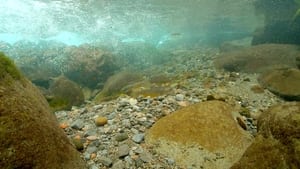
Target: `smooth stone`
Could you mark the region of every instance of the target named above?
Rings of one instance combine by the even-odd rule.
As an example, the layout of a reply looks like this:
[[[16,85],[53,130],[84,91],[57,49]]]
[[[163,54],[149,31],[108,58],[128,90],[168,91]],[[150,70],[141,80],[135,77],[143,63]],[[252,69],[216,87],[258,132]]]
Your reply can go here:
[[[105,117],[97,117],[95,120],[96,127],[97,126],[104,126],[106,123],[107,125],[108,119]]]
[[[96,130],[88,130],[84,133],[84,137],[86,137],[96,135],[97,131],[96,133]]]
[[[93,165],[89,168],[92,169],[100,169],[95,165]]]
[[[86,160],[90,160],[90,154],[88,153],[84,153],[84,159]]]
[[[74,130],[75,129],[79,130],[83,128],[84,126],[84,121],[80,119],[79,119],[75,121],[71,124],[71,126]]]
[[[125,140],[128,139],[128,135],[125,133],[118,133],[115,137],[116,141],[120,142]]]
[[[98,139],[97,136],[93,136],[95,135],[86,137],[86,139],[90,141],[94,141]]]
[[[121,158],[127,156],[129,154],[130,148],[127,144],[122,144],[124,145],[119,146],[118,151],[118,157]]]
[[[83,143],[82,143],[81,139],[77,139],[75,138],[73,139],[72,140],[73,144],[74,144],[76,149],[80,151],[84,149]]]
[[[89,146],[86,151],[87,152],[91,154],[92,153],[98,152],[97,151],[97,147],[95,146]]]
[[[102,164],[108,167],[110,167],[112,164],[112,160],[109,158],[105,157],[101,157],[99,160]]]
[[[143,133],[138,133],[140,134],[135,134],[132,138],[132,140],[136,143],[141,143],[144,139],[145,134]]]
[[[184,99],[184,95],[182,94],[176,94],[175,99],[177,101],[183,101]]]

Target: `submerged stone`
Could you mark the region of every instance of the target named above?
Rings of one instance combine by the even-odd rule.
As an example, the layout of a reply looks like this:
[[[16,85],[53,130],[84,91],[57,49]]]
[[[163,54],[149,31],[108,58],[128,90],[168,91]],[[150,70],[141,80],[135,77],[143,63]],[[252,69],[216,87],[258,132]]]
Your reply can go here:
[[[225,168],[229,167],[240,158],[243,153],[250,144],[251,140],[250,136],[238,125],[232,115],[233,109],[232,107],[224,102],[218,101],[208,101],[201,103],[188,106],[158,120],[147,133],[145,139],[146,143],[157,145],[156,147],[157,151],[165,155],[174,159],[179,164],[187,166],[194,162],[197,167],[200,167],[205,160],[205,156],[212,158],[216,158],[215,155],[216,152],[225,154],[225,158],[219,160],[224,164],[216,163],[206,163],[206,168]]]
[[[70,169],[82,169],[86,168],[84,163],[79,154],[70,142],[61,128],[60,128],[55,116],[51,113],[47,102],[37,88],[31,84],[28,80],[21,76],[11,61],[9,62],[1,62],[8,59],[1,53],[0,58],[1,81],[0,79],[0,126],[0,164],[1,168],[29,168],[42,169],[46,168],[53,169],[59,168]]]
[[[277,69],[279,70],[275,70],[269,71],[263,74],[259,77],[259,81],[262,85],[263,86],[273,93],[281,97],[286,100],[293,101],[300,101],[300,70],[298,69]]]

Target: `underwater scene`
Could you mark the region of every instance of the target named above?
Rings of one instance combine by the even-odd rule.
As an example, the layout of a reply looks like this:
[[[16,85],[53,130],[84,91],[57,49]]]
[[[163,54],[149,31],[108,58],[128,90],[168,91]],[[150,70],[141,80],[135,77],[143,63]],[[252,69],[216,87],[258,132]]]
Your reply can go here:
[[[1,0],[0,8],[0,168],[7,169],[201,169],[293,169],[300,168],[300,0]]]

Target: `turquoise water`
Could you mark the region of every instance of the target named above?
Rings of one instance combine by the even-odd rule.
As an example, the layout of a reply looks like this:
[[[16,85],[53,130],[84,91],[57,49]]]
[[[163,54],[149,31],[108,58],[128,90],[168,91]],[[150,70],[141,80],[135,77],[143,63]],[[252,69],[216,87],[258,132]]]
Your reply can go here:
[[[167,0],[163,1],[155,0],[83,0],[72,1],[68,0],[56,1],[28,0],[8,0],[0,3],[0,8],[1,12],[0,17],[0,40],[12,44],[22,40],[34,42],[43,41],[57,41],[69,45],[78,45],[86,43],[92,43],[101,42],[116,47],[121,43],[144,42],[160,47],[166,44],[177,44],[182,42],[186,44],[203,43],[217,45],[224,41],[244,38],[251,35],[255,29],[263,23],[262,17],[256,14],[252,1],[247,0],[234,2],[232,1],[210,0],[189,0],[185,1],[175,0]]]

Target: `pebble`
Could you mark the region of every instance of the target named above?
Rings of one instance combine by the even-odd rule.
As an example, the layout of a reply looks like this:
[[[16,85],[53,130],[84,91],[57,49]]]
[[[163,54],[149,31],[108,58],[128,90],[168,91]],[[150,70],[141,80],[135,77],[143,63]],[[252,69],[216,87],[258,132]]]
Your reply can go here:
[[[101,163],[107,167],[110,167],[112,164],[112,160],[109,158],[105,157],[101,157],[99,160]]]
[[[176,94],[175,99],[177,101],[183,101],[184,99],[184,95],[182,94]]]
[[[108,119],[105,117],[97,117],[95,120],[96,127],[97,126],[104,126],[106,123],[107,125]]]
[[[86,150],[86,152],[90,153],[91,154],[97,152],[97,147],[92,145],[93,146],[89,146]]]
[[[82,139],[74,138],[73,137],[72,141],[75,146],[76,149],[80,151],[84,149],[84,146],[81,140]]]
[[[140,134],[135,134],[132,138],[132,140],[136,143],[141,143],[144,139],[145,134],[143,133],[138,133]]]
[[[130,150],[129,146],[126,144],[124,144],[118,147],[118,157],[120,158],[124,157],[128,155]]]
[[[71,126],[73,129],[81,130],[84,126],[84,121],[80,119],[78,119],[72,123]]]
[[[125,140],[128,139],[128,135],[125,133],[118,133],[115,137],[116,141],[120,142]]]
[[[152,155],[151,154],[147,152],[144,152],[140,154],[140,158],[142,161],[147,163],[151,161],[152,159]]]
[[[90,136],[86,137],[87,140],[94,141],[98,139],[97,136]]]
[[[125,167],[122,160],[119,160],[113,164],[112,169],[124,169]]]

